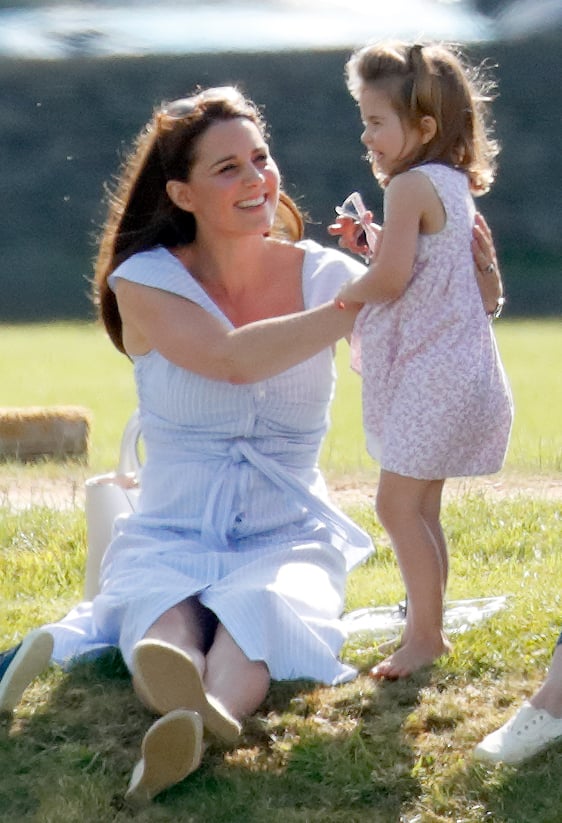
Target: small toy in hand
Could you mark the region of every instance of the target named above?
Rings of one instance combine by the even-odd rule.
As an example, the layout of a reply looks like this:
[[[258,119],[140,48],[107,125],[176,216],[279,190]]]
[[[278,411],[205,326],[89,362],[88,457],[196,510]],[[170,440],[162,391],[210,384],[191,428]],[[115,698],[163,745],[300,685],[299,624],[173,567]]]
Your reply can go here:
[[[357,245],[367,245],[369,249],[369,254],[364,255],[366,262],[368,262],[376,247],[377,239],[377,226],[368,219],[366,219],[367,210],[361,197],[360,193],[355,191],[348,196],[341,205],[335,208],[336,214],[343,217],[349,217],[362,226],[363,232],[357,239]]]

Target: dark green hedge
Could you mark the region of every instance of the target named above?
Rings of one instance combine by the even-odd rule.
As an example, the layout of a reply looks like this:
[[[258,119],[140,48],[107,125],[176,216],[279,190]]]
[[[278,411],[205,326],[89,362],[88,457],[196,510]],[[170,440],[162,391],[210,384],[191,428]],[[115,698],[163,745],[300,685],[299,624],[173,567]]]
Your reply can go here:
[[[120,155],[158,102],[188,93],[197,85],[239,83],[264,109],[271,128],[273,150],[284,175],[286,187],[310,215],[309,236],[327,243],[326,226],[332,218],[334,206],[356,187],[370,204],[380,208],[380,194],[361,155],[359,114],[345,88],[343,72],[347,51],[239,55],[235,54],[64,61],[0,61],[0,265],[2,269],[1,321],[88,317],[91,312],[88,294],[95,238],[102,216],[103,185],[118,168]],[[559,312],[562,303],[559,272],[561,204],[559,134],[560,37],[552,35],[540,39],[471,49],[473,60],[488,57],[500,67],[495,71],[501,92],[495,106],[497,133],[503,145],[498,182],[492,193],[478,202],[492,224],[502,258],[511,314],[539,315]]]

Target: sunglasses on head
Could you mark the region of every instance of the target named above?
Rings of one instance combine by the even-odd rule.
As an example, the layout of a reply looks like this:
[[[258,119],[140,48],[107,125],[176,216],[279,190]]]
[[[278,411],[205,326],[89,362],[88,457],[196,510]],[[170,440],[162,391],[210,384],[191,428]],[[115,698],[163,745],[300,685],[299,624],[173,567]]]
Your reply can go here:
[[[181,119],[186,117],[193,113],[201,104],[213,101],[219,102],[223,101],[240,103],[244,100],[243,95],[235,88],[231,86],[225,86],[221,87],[212,87],[192,96],[184,98],[179,98],[164,105],[158,114],[173,119]]]

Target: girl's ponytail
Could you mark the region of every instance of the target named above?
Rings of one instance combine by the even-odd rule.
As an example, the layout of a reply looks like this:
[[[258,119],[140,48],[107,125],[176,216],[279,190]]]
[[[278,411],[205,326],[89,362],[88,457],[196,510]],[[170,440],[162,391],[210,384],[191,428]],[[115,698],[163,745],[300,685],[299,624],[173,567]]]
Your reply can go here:
[[[432,113],[440,108],[440,86],[430,60],[424,52],[424,45],[416,43],[410,47],[408,62],[409,73],[411,77],[410,108],[410,114],[415,121],[421,116]]]

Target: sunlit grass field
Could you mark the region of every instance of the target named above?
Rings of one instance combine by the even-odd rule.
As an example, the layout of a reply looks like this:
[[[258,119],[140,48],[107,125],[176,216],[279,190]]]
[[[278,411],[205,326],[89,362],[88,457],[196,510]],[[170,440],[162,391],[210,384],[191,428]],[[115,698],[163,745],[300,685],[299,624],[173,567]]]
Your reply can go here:
[[[78,404],[91,409],[93,417],[89,462],[92,472],[109,470],[114,464],[123,427],[135,405],[132,365],[129,360],[115,350],[98,325],[91,324],[59,323],[0,327],[3,345],[1,402],[3,406]],[[538,473],[562,471],[562,428],[560,424],[562,404],[562,324],[557,320],[525,321],[500,320],[496,325],[498,343],[513,390],[516,407],[515,421],[506,467],[510,471]],[[361,424],[360,379],[349,367],[349,349],[345,342],[338,347],[338,387],[332,410],[332,425],[324,448],[322,463],[327,473],[352,475],[358,472],[372,472],[376,469],[365,451]]]
[[[63,673],[53,667],[29,688],[14,718],[0,721],[0,823],[124,823],[133,819],[142,823],[446,823],[560,823],[562,819],[562,744],[522,766],[488,768],[472,761],[471,750],[483,735],[507,719],[543,678],[562,622],[562,502],[539,495],[491,496],[473,490],[447,501],[443,519],[451,554],[450,599],[509,594],[507,609],[455,638],[453,654],[406,682],[378,684],[366,675],[379,656],[372,641],[362,636],[349,642],[343,653],[361,672],[355,682],[332,689],[301,681],[274,684],[261,710],[246,722],[239,746],[227,752],[211,742],[200,770],[133,817],[122,796],[151,718],[135,698],[120,657],[110,655]],[[131,366],[92,324],[3,327],[2,405],[81,404],[94,413],[89,464],[0,465],[0,484],[26,482],[27,476],[83,477],[114,468],[122,429],[135,405]],[[19,513],[0,507],[0,647],[10,646],[32,627],[61,616],[81,598],[86,545],[84,514],[80,508],[62,512],[37,506]],[[518,409],[505,473],[523,478],[538,477],[561,485],[562,329],[558,322],[502,321],[496,325],[498,339]],[[321,460],[329,476],[376,480],[376,468],[365,454],[361,432],[359,379],[349,371],[347,346],[338,351],[339,385],[332,412],[332,428]],[[346,609],[395,603],[404,595],[392,550],[368,505],[359,498],[347,512],[371,532],[377,545],[377,555],[350,575]]]

